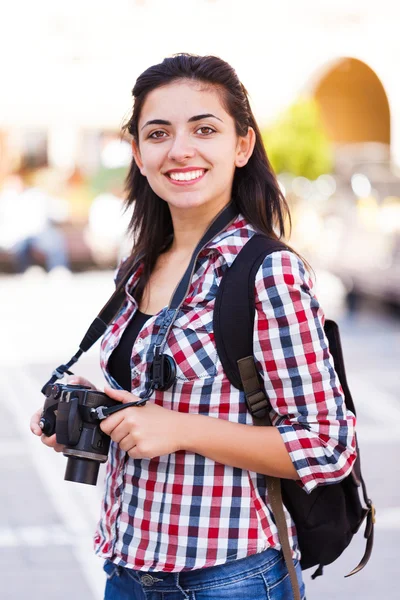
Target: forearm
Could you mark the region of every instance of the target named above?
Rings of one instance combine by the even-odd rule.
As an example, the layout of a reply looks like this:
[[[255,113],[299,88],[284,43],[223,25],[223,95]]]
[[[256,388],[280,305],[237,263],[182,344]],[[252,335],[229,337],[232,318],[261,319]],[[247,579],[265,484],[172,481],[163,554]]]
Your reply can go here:
[[[274,427],[259,427],[235,423],[220,419],[201,415],[188,414],[184,424],[182,449],[188,450],[204,456],[222,464],[277,477],[292,479],[298,479],[298,475],[293,465],[279,431]]]

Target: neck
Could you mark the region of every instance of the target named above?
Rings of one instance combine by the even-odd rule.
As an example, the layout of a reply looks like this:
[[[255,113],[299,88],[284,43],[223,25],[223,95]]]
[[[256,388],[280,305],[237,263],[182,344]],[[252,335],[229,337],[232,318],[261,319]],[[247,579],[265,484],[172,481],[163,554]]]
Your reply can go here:
[[[205,205],[191,209],[177,209],[174,207],[170,207],[174,233],[174,237],[171,249],[172,253],[183,254],[191,254],[204,234],[210,224],[221,210],[227,204],[215,207],[211,211],[209,206]]]

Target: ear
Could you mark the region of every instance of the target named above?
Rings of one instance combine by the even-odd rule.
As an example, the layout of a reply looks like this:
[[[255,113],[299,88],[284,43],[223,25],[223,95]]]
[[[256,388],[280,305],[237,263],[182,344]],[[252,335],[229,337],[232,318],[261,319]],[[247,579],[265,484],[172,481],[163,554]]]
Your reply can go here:
[[[255,146],[256,136],[253,128],[249,126],[246,136],[240,136],[238,139],[235,162],[236,167],[242,167],[246,165],[252,154]]]
[[[140,153],[139,147],[135,140],[132,140],[132,151],[134,159],[142,175],[145,176],[145,172],[143,164]]]

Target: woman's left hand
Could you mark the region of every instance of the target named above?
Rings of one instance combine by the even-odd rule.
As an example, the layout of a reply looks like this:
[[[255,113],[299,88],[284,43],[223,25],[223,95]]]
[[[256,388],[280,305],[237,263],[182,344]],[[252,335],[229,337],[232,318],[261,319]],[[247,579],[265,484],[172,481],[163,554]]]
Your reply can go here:
[[[188,415],[164,408],[149,401],[144,406],[129,407],[109,416],[100,423],[101,430],[110,436],[113,441],[132,458],[151,458],[175,452],[182,449],[182,440]],[[106,386],[104,391],[111,399],[125,403],[137,401],[141,399],[126,391],[113,389]]]

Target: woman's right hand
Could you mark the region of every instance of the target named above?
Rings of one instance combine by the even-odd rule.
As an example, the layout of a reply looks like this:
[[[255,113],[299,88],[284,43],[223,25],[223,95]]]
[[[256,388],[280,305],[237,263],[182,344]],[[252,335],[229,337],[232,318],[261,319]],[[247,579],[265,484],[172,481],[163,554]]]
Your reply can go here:
[[[63,452],[64,446],[57,443],[55,434],[51,436],[46,436],[43,434],[39,424],[43,410],[43,407],[41,407],[32,415],[30,423],[30,428],[33,434],[41,437],[41,441],[47,446],[54,449],[57,452]],[[97,389],[91,382],[86,379],[82,377],[73,375],[67,378],[67,383],[69,384],[86,386],[91,388],[95,390]]]
[[[40,420],[43,409],[43,406],[34,413],[31,419],[30,424],[30,428],[33,434],[41,437],[41,441],[47,446],[54,449],[57,452],[63,452],[64,446],[56,442],[56,436],[55,434],[49,437],[44,435],[39,425]]]

